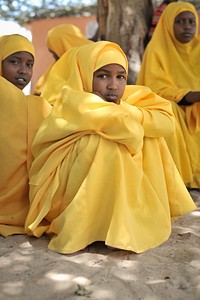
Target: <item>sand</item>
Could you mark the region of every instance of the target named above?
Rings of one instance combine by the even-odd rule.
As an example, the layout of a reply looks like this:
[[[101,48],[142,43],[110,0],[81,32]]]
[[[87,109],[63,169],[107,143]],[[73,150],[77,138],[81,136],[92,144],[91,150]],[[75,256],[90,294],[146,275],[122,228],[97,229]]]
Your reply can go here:
[[[131,252],[109,249],[102,243],[95,243],[83,251],[72,255],[64,255],[53,252],[47,249],[48,239],[46,236],[39,238],[30,237],[23,235],[17,235],[6,238],[0,237],[0,299],[7,300],[17,299],[22,300],[69,300],[86,300],[90,299],[94,300],[98,299],[105,300],[169,300],[200,300],[200,191],[192,191],[191,194],[199,209],[183,217],[174,223],[173,222],[172,233],[168,241],[156,248],[147,251],[141,254],[135,254]]]

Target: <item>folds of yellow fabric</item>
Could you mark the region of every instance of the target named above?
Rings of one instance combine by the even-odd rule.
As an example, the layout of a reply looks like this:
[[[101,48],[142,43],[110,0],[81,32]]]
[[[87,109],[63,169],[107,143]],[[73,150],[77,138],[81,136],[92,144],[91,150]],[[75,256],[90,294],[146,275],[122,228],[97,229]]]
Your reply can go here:
[[[17,88],[2,77],[0,77],[0,84],[1,96],[0,107],[1,105],[0,114],[1,125],[0,136],[1,145],[0,148],[0,211],[0,234],[6,236],[13,233],[24,233],[23,227],[27,211],[28,211],[28,183],[27,160],[27,135],[28,115],[26,98],[22,91]]]
[[[151,122],[157,115],[161,98],[152,98],[151,90],[140,87],[133,87],[131,92],[140,93],[140,97],[135,96],[135,106],[122,102],[119,106],[102,100],[89,93],[85,98],[81,96],[74,101],[68,97],[58,113],[54,107],[51,115],[45,119],[37,134],[33,145],[34,161],[30,171],[30,207],[25,226],[26,232],[31,235],[40,236],[45,232],[50,234],[52,238],[49,244],[49,249],[62,253],[72,253],[81,249],[95,241],[104,241],[107,245],[136,252],[142,252],[148,249],[159,245],[168,239],[171,232],[171,221],[196,208],[176,168],[157,123]],[[162,126],[164,136],[173,132],[173,117],[168,102],[163,100],[163,112],[160,108],[160,114],[163,121]],[[133,104],[133,98],[128,100]]]
[[[40,98],[35,98],[32,96],[25,96],[22,91],[6,80],[2,77],[0,77],[0,88],[1,92],[0,111],[0,122],[1,126],[0,135],[0,140],[1,144],[0,149],[0,212],[0,235],[7,236],[13,234],[17,234],[24,233],[24,224],[29,205],[29,187],[28,170],[31,164],[32,160],[31,145],[36,132],[42,120],[51,111],[51,106]]]

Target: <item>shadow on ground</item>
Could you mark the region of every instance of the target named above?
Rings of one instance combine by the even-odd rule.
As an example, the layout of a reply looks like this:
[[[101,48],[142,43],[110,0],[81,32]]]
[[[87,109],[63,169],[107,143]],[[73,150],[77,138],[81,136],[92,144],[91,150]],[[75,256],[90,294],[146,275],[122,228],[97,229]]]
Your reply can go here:
[[[62,300],[81,300],[90,299],[94,300],[98,299],[105,300],[126,300],[130,299],[139,300],[180,300],[200,300],[200,211],[198,208],[196,211],[189,214],[174,223],[171,236],[168,241],[159,247],[148,251],[142,254],[135,254],[131,252],[114,250],[108,248],[102,243],[94,243],[83,251],[72,255],[64,255],[55,253],[47,249],[48,241],[48,237],[44,236],[39,239],[21,235],[6,238],[0,237],[0,299],[5,300],[47,300]],[[190,192],[198,207],[200,207],[200,192],[196,191],[190,191]]]

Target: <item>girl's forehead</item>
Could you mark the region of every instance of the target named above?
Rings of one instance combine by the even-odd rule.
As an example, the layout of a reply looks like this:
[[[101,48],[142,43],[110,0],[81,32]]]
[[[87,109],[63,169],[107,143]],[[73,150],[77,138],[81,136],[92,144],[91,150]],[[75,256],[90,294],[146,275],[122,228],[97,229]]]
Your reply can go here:
[[[30,53],[26,51],[17,51],[19,52],[15,52],[8,56],[8,57],[25,58],[34,59],[33,55]]]
[[[124,68],[124,67],[119,64],[115,64],[113,63],[111,64],[107,64],[99,68],[97,71],[102,69],[111,70],[109,71],[113,70],[117,70],[121,71],[126,72]]]
[[[192,12],[188,11],[185,11],[180,13],[175,17],[178,18],[194,18],[195,20],[195,16]]]

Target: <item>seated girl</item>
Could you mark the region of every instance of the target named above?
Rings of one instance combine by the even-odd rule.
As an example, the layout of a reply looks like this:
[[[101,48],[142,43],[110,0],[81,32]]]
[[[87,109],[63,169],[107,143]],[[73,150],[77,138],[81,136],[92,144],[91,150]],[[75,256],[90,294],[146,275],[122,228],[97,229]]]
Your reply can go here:
[[[22,36],[13,34],[15,35],[2,36],[0,39],[0,54],[1,58],[0,69],[0,128],[0,170],[0,235],[5,236],[24,233],[24,224],[29,204],[29,186],[28,171],[32,162],[32,158],[31,145],[38,128],[43,119],[51,112],[51,105],[40,97],[30,95],[26,96],[22,90],[30,81],[32,74],[32,70],[34,59],[34,51],[32,43]]]
[[[128,63],[125,55],[120,47],[114,43],[101,41],[93,44],[71,49],[62,58],[66,84],[63,88],[62,95],[55,104],[50,115],[44,120],[36,135],[33,145],[34,160],[30,170],[30,206],[25,225],[26,233],[38,237],[45,233],[49,234],[50,238],[49,249],[61,253],[72,253],[80,250],[96,241],[102,241],[109,246],[139,253],[160,245],[168,239],[171,232],[171,221],[196,208],[176,168],[165,142],[163,136],[170,136],[174,130],[174,119],[169,101],[163,99],[155,94],[148,88],[140,86],[126,86]],[[64,72],[60,69],[56,74],[61,76]]]
[[[200,188],[200,94],[200,82],[199,78],[200,70],[199,56],[200,50],[200,41],[198,33],[198,15],[196,9],[192,4],[185,2],[175,2],[168,5],[161,16],[152,38],[145,51],[140,72],[137,80],[137,84],[142,84],[151,88],[154,92],[170,101],[175,117],[176,130],[173,135],[166,137],[167,143],[174,160],[184,182],[188,188]]]

